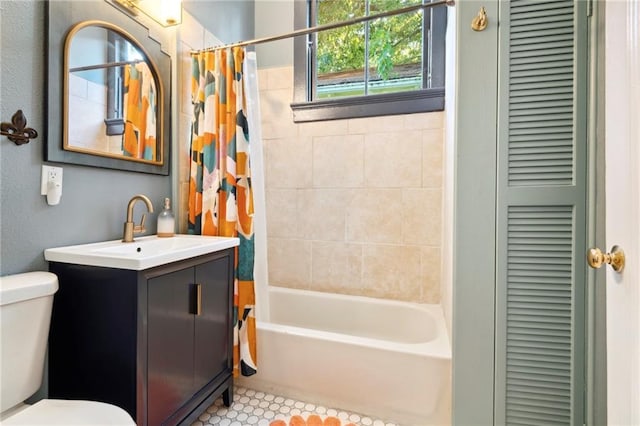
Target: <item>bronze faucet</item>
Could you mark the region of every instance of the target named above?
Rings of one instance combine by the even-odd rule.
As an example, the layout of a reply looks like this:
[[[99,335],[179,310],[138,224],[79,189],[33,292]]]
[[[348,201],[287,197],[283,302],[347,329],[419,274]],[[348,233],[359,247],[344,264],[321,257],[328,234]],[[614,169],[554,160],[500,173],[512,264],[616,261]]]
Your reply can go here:
[[[133,235],[135,234],[145,232],[146,230],[144,226],[146,217],[146,214],[143,214],[140,225],[135,225],[133,219],[133,213],[134,205],[137,200],[142,200],[146,205],[149,213],[153,213],[153,207],[152,203],[149,198],[141,194],[136,195],[129,201],[127,209],[127,218],[124,224],[124,229],[122,242],[134,242]]]

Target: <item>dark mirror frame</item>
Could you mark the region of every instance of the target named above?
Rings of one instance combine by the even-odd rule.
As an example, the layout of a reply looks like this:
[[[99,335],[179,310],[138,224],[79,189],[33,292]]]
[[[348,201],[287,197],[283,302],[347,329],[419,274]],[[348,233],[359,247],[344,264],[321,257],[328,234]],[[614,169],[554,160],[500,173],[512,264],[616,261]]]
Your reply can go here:
[[[90,2],[68,1],[55,1],[47,1],[47,19],[48,53],[47,62],[48,90],[45,115],[47,119],[46,140],[44,156],[45,161],[65,163],[88,166],[163,175],[169,175],[170,164],[171,116],[171,57],[163,51],[159,42],[151,38],[147,28],[107,1]],[[133,37],[144,49],[149,57],[158,68],[163,109],[159,114],[158,121],[162,127],[162,143],[163,160],[161,165],[151,164],[65,150],[63,148],[63,137],[65,114],[64,101],[65,97],[64,74],[65,41],[70,30],[80,22],[97,20],[105,21],[122,29]]]

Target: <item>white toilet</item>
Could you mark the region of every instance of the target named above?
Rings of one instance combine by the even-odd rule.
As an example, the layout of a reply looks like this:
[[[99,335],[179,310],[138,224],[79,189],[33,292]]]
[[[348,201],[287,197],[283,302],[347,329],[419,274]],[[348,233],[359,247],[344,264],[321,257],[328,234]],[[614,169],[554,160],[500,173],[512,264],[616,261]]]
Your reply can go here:
[[[71,400],[42,400],[32,405],[28,405],[22,402],[34,394],[41,386],[53,300],[53,294],[58,290],[58,281],[56,275],[48,272],[30,272],[0,278],[0,421],[1,425],[135,425],[134,421],[126,411],[116,406],[100,402]]]

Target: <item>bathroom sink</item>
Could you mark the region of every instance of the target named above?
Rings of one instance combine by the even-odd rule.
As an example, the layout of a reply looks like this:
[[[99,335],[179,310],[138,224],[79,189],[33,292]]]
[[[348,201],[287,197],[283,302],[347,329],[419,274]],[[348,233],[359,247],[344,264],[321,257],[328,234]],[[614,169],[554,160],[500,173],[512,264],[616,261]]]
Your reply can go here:
[[[46,249],[44,255],[47,261],[106,267],[135,270],[141,270],[214,252],[239,245],[239,238],[192,235],[177,235],[167,238],[161,238],[153,236],[137,237],[134,242],[127,243],[117,240],[54,248]]]

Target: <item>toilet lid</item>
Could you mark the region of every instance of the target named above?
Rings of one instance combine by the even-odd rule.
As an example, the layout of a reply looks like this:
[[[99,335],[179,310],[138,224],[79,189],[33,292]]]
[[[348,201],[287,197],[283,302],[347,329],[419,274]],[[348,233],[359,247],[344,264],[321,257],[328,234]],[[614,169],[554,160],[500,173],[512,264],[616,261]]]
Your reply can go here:
[[[2,421],[3,426],[18,425],[26,426],[49,425],[110,425],[135,426],[136,424],[127,412],[116,406],[105,403],[90,401],[66,400],[44,399],[8,418]]]

